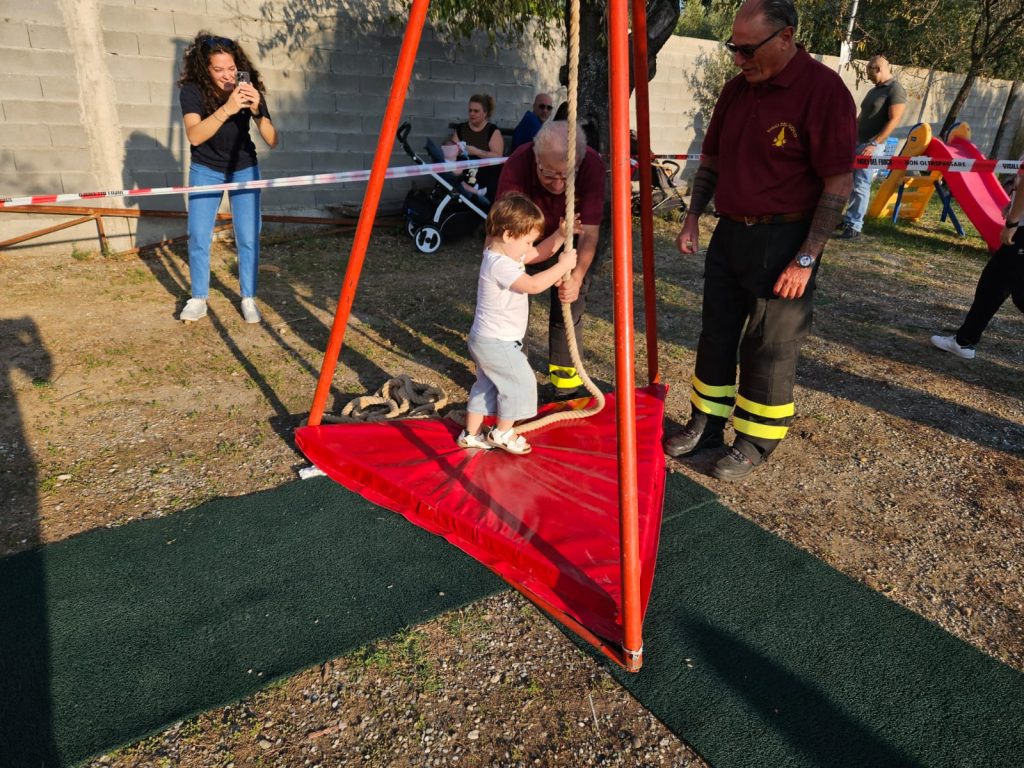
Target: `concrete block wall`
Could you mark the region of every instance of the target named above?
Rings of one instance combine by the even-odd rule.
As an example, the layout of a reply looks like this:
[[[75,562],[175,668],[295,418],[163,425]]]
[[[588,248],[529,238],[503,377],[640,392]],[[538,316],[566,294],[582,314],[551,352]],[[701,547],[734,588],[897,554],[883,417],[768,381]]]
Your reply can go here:
[[[385,13],[406,7],[397,0],[342,0],[325,6],[302,0],[123,0],[33,0],[25,3],[4,0],[4,23],[0,33],[0,195],[11,196],[186,184],[189,149],[182,127],[176,82],[184,49],[200,28],[241,41],[268,86],[267,100],[282,138],[273,152],[257,144],[264,178],[368,168],[371,163],[404,30],[386,24]],[[419,149],[427,135],[439,141],[447,135],[449,122],[464,120],[470,94],[488,91],[498,102],[493,121],[504,127],[514,127],[538,90],[553,91],[556,103],[565,97],[556,80],[564,52],[529,48],[490,50],[482,38],[456,48],[443,43],[428,28],[422,40],[403,115],[413,123],[413,146]],[[696,113],[688,78],[701,56],[713,54],[718,43],[673,36],[659,55],[657,78],[650,84],[652,144],[656,152],[698,154],[707,117]],[[325,216],[332,206],[361,202],[363,184],[268,190],[262,198],[265,212]],[[904,132],[916,121],[940,122],[963,76],[906,70],[900,75],[913,97]],[[978,81],[964,110],[981,150],[988,151],[1011,86],[1005,81]],[[41,217],[0,213],[0,240],[50,224]],[[149,209],[185,210],[181,195],[104,201],[112,208],[130,204]],[[182,224],[168,219],[138,234],[139,244],[182,233]],[[403,198],[410,181],[385,185],[383,208],[392,207]],[[134,221],[127,221],[114,249],[135,246]],[[858,103],[867,86],[848,70],[843,74]],[[95,229],[82,227],[50,239],[94,239]],[[392,154],[393,165],[410,162],[396,145]],[[1015,131],[1010,130],[1002,142],[1009,147]],[[1024,101],[1016,105],[1018,127]],[[823,57],[830,66],[838,65],[834,57]]]
[[[310,3],[298,0],[165,0],[158,5],[144,0],[34,0],[29,4],[6,0],[0,44],[0,196],[17,196],[173,186],[186,183],[190,149],[182,127],[177,84],[184,49],[201,29],[238,40],[261,73],[280,140],[273,152],[256,140],[263,178],[363,169],[371,166],[404,29],[386,25],[386,12],[405,9],[406,3],[341,1],[318,13],[334,13],[334,20],[313,16]],[[557,75],[562,56],[557,50],[491,50],[482,38],[456,48],[441,42],[429,28],[422,39],[403,114],[413,125],[413,145],[420,150],[426,137],[444,140],[450,122],[465,121],[469,95],[484,91],[497,99],[493,120],[502,127],[514,127],[538,90],[552,90],[558,100]],[[330,207],[361,202],[363,183],[268,190],[263,195],[264,212],[300,215],[330,215]],[[136,241],[136,220],[130,219],[121,228],[109,226],[115,251],[184,233],[182,221],[146,219]],[[186,203],[181,195],[93,201],[102,206],[184,211]],[[40,228],[65,219],[0,213],[0,240]],[[95,248],[95,227],[86,225],[21,246],[80,240]],[[382,209],[396,206],[414,181],[386,182]],[[391,164],[406,165],[411,162],[395,143]],[[97,32],[88,40],[89,25]]]

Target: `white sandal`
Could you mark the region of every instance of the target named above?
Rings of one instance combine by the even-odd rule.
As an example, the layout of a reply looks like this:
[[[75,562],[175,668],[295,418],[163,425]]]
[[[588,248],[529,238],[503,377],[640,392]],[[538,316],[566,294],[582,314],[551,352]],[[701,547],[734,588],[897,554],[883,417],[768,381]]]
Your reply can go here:
[[[496,429],[493,429],[486,438],[492,446],[500,448],[510,453],[518,455],[524,455],[531,452],[532,448],[525,438],[521,435],[517,434],[511,429],[505,432],[500,432]]]
[[[459,447],[468,449],[472,448],[476,449],[491,450],[494,446],[487,441],[486,436],[484,432],[474,435],[469,434],[466,430],[463,430],[457,439],[457,443]]]

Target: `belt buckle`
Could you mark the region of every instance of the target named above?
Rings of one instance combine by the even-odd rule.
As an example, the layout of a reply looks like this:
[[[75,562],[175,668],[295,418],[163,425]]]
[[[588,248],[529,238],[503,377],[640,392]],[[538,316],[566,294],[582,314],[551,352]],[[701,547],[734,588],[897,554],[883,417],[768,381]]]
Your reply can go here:
[[[755,226],[758,222],[758,217],[752,216],[744,216],[743,221],[746,226]]]

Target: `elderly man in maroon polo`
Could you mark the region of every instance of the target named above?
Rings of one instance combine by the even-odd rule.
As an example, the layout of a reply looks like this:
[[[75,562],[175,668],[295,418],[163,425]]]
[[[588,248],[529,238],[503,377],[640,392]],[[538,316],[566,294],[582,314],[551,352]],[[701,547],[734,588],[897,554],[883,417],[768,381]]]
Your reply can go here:
[[[811,324],[815,278],[824,246],[840,220],[851,186],[856,140],[856,109],[848,90],[837,74],[813,59],[794,39],[798,19],[793,0],[747,0],[736,13],[731,38],[726,44],[740,73],[726,84],[718,100],[703,142],[703,159],[695,178],[689,211],[676,243],[683,255],[698,252],[698,218],[714,196],[720,219],[707,249],[701,331],[691,393],[692,417],[681,433],[665,441],[667,454],[679,457],[724,444],[723,429],[731,414],[737,439],[714,466],[713,475],[722,480],[743,480],[770,454],[786,434],[794,413],[793,391],[796,361]]]
[[[582,385],[582,380],[573,364],[566,338],[561,302],[569,303],[577,347],[583,353],[583,319],[604,208],[606,167],[599,154],[587,145],[583,130],[578,127],[575,133],[576,146],[575,207],[579,222],[576,246],[578,261],[568,278],[550,291],[549,345],[549,392],[546,399],[557,400],[574,397]],[[520,192],[538,205],[545,216],[543,240],[556,230],[566,211],[565,193],[568,170],[568,151],[569,131],[567,122],[550,120],[541,127],[534,140],[519,147],[504,164],[499,181],[497,199],[510,192]],[[554,263],[549,258],[556,254],[542,254],[544,259],[531,265],[531,269],[542,270]]]

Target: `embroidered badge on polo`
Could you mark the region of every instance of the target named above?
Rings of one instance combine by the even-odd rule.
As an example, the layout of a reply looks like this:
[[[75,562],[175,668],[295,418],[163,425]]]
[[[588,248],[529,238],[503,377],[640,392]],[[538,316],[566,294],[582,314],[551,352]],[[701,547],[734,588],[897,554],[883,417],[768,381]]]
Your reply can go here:
[[[797,131],[794,125],[788,122],[780,122],[770,127],[767,132],[771,138],[772,146],[779,148],[785,147],[789,138],[796,140],[798,136]]]

